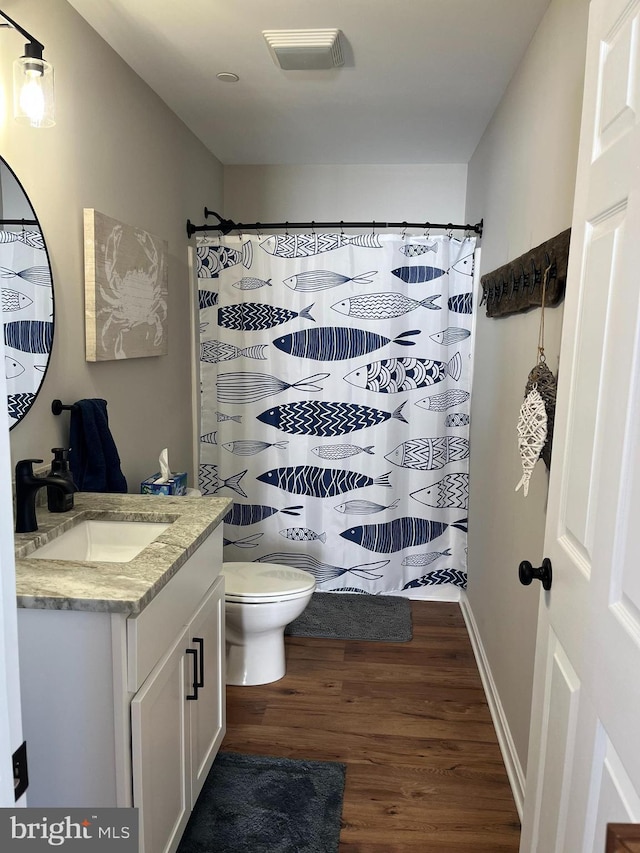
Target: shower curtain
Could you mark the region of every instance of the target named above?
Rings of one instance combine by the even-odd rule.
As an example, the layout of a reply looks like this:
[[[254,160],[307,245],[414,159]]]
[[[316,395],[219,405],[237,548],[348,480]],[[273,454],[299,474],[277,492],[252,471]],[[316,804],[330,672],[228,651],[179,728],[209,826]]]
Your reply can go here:
[[[472,297],[475,237],[298,233],[199,239],[196,251],[199,286],[201,406],[199,486],[203,494],[231,496],[234,502],[224,522],[224,559],[279,563],[303,569],[313,574],[321,591],[379,594],[445,584],[466,587],[466,534],[467,530]]]
[[[2,317],[4,341],[6,349],[5,364],[9,424],[12,429],[26,414],[32,405],[43,381],[52,347],[54,327],[53,319],[54,305],[52,278],[43,237],[38,225],[28,228],[0,229],[0,278],[2,282]]]

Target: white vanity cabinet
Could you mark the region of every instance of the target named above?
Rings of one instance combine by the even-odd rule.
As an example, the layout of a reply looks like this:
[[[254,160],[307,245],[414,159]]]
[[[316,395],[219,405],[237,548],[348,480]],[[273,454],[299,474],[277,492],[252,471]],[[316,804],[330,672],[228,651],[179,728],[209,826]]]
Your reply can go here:
[[[222,564],[222,526],[218,526],[137,616],[119,613],[27,608],[18,610],[19,642],[24,732],[27,743],[30,782],[27,795],[27,806],[91,807],[132,806],[139,808],[141,853],[174,853],[225,732],[225,698],[224,583],[220,572]]]

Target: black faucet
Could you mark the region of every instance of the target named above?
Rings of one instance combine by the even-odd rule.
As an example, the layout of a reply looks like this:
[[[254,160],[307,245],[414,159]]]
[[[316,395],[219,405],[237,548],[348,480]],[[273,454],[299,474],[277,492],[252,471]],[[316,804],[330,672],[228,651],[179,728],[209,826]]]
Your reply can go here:
[[[44,477],[33,475],[32,463],[42,463],[43,459],[25,459],[17,462],[15,470],[16,524],[16,533],[32,532],[38,530],[36,517],[35,506],[36,495],[39,489],[48,486],[56,487],[67,494],[74,493],[77,489],[71,481],[58,477]]]

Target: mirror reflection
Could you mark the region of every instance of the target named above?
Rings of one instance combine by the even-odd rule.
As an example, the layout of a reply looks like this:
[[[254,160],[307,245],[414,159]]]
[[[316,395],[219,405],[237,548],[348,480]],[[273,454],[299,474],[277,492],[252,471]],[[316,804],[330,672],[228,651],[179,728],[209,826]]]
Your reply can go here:
[[[27,414],[35,399],[43,381],[48,364],[53,340],[54,320],[54,307],[52,275],[45,243],[35,212],[18,179],[6,162],[0,158],[0,279],[5,362],[4,368],[7,381],[9,425],[11,430]]]

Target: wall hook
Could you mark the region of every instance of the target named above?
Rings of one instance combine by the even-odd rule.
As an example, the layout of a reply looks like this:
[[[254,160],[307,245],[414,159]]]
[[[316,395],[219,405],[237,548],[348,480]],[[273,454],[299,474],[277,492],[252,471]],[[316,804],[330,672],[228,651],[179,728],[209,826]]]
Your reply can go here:
[[[570,228],[482,277],[481,284],[485,297],[481,304],[486,304],[486,314],[490,317],[501,317],[542,306],[543,300],[546,307],[553,307],[563,299],[566,280],[570,239]]]

